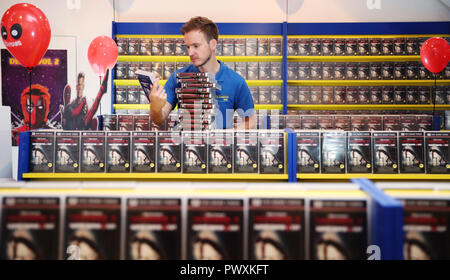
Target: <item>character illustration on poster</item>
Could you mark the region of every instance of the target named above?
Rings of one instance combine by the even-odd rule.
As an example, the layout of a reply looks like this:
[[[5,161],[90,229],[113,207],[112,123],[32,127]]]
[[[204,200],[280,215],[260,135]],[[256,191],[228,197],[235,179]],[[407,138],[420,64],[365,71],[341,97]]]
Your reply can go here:
[[[26,230],[18,229],[11,234],[7,241],[7,258],[10,260],[36,260],[40,259],[40,255],[30,232]]]
[[[108,69],[96,97],[90,108],[89,108],[87,100],[84,95],[85,81],[85,74],[81,72],[77,75],[76,95],[75,99],[71,102],[71,89],[70,85],[65,85],[63,96],[64,105],[59,106],[62,116],[62,125],[65,130],[97,130],[97,119],[94,117],[99,107],[101,99],[107,91],[107,85],[109,73]]]
[[[30,73],[5,49],[1,49],[1,56],[2,86],[2,105],[11,107],[11,115],[12,141],[13,145],[18,145],[20,132],[38,129],[61,129],[61,119],[59,107],[63,102],[63,93],[64,87],[67,83],[67,50],[48,50],[38,64],[31,73],[31,99],[30,96]]]
[[[151,231],[141,230],[132,238],[131,243],[131,256],[133,260],[162,260],[166,259],[166,255],[163,249],[158,244],[157,240],[155,236]]]

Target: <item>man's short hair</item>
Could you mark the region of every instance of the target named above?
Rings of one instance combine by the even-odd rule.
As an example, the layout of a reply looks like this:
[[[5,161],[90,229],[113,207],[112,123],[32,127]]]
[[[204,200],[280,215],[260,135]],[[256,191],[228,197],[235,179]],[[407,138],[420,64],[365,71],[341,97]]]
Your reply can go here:
[[[194,30],[198,30],[202,31],[205,35],[208,42],[212,39],[218,40],[219,33],[217,25],[214,22],[207,18],[198,16],[198,17],[191,18],[190,20],[183,25],[181,29],[181,33],[184,35],[189,32]]]
[[[77,84],[79,80],[80,79],[82,78],[85,79],[85,74],[82,72],[80,72],[77,77]]]

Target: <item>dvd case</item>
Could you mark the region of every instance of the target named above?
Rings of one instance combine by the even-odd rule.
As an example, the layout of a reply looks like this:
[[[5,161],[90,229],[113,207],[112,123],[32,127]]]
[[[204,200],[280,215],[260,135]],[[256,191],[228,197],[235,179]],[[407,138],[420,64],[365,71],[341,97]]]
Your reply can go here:
[[[249,198],[249,247],[248,255],[250,260],[301,260],[305,259],[305,199],[263,198]]]
[[[30,172],[49,173],[54,172],[54,168],[55,162],[54,163],[55,142],[55,138],[54,131],[31,131],[31,135],[30,139],[31,145],[31,153],[30,157],[29,168]]]
[[[315,118],[317,118],[318,128],[320,130],[331,130],[335,129],[334,120],[334,116],[319,116]]]
[[[334,102],[334,87],[330,86],[326,86],[322,87],[322,103],[325,104],[333,104]]]
[[[334,67],[334,63],[332,62],[324,62],[322,66],[322,74],[323,72],[322,79],[325,80],[334,80],[334,76],[335,72]]]
[[[247,79],[247,63],[245,62],[236,62],[235,65],[235,72],[242,76],[245,79]]]
[[[181,225],[182,221],[181,214],[181,199],[155,198],[130,198],[127,200],[126,229],[127,233],[126,246],[126,259],[131,260],[181,260],[181,244],[182,236]]]
[[[384,174],[398,173],[398,153],[397,132],[373,132],[372,137],[373,145],[373,173]]]
[[[299,76],[298,62],[287,62],[287,79],[290,80],[298,80]]]
[[[165,56],[174,56],[176,52],[176,45],[175,38],[164,38],[163,41],[163,52]]]
[[[333,50],[334,42],[335,40],[331,38],[325,38],[321,40],[322,46],[322,54],[323,56],[327,56],[334,55],[334,48]]]
[[[372,173],[372,162],[371,139],[371,132],[348,132],[348,137],[347,144],[348,142],[347,151],[347,173]]]
[[[232,38],[223,38],[223,42],[222,49],[223,56],[234,56],[234,39]]]
[[[299,104],[307,104],[311,103],[311,87],[307,86],[299,86],[298,89],[298,100]]]
[[[234,152],[233,134],[232,132],[222,131],[210,131],[208,139],[208,173],[233,173],[233,150]]]
[[[406,64],[403,62],[397,62],[395,63],[394,64],[394,79],[397,80],[403,80],[407,78],[406,73],[407,75],[407,64]]]
[[[380,116],[371,116],[368,120],[368,130],[371,131],[381,131],[382,129],[382,117]]]
[[[282,88],[279,86],[271,86],[271,91],[270,89],[271,95],[270,104],[282,104]]]
[[[2,239],[0,257],[3,260],[57,260],[59,255],[60,221],[60,199],[57,197],[26,197],[4,196],[2,200],[2,214],[1,233]]]
[[[337,80],[345,80],[346,78],[346,63],[344,62],[336,62],[334,65],[334,79]]]
[[[363,86],[359,86],[361,87],[358,87],[358,98],[357,103],[360,104],[369,104],[370,102],[370,87]]]
[[[84,197],[68,196],[66,199],[65,224],[65,238],[63,251],[70,246],[74,246],[78,247],[80,251],[79,255],[81,260],[120,260],[121,222],[121,199],[114,197]]]
[[[263,174],[285,174],[285,157],[284,132],[277,132],[273,131],[269,132],[265,132],[259,131],[258,134],[260,155],[259,159],[260,173]]]
[[[186,46],[184,43],[184,39],[182,38],[176,38],[175,41],[175,55],[178,56],[187,56],[188,54]],[[217,50],[215,54],[219,56],[223,54],[220,53],[217,53]],[[217,49],[219,49],[219,47],[221,52],[221,49],[219,43]]]
[[[358,79],[361,80],[369,80],[370,78],[370,63],[366,62],[362,62],[358,63]]]
[[[424,147],[424,136],[423,132],[399,132],[399,137],[400,161],[400,173],[425,173]]]
[[[370,55],[370,51],[369,40],[368,38],[361,38],[359,39],[358,40],[358,55],[365,56],[366,56]]]
[[[345,102],[348,104],[358,104],[358,88],[356,87],[348,87],[346,88],[346,92],[342,97],[342,92],[341,90],[341,95],[339,98],[340,101],[339,104],[344,104]],[[346,96],[346,100],[342,98]],[[338,104],[337,102],[336,104]]]
[[[257,38],[246,38],[246,56],[257,56]]]
[[[406,104],[406,87],[400,86],[395,86],[394,89],[394,103],[397,104]]]
[[[346,137],[345,132],[340,132],[337,131],[333,132],[321,132],[321,173],[345,173],[346,167],[345,157],[346,151]]]
[[[271,100],[271,87],[269,86],[260,86],[259,89],[259,104],[270,104]]]
[[[362,260],[367,258],[366,250],[368,245],[367,212],[367,202],[364,200],[351,200],[345,199],[337,200],[309,199],[310,215],[309,240],[310,247],[310,258],[313,260]]]
[[[425,132],[426,156],[426,167],[427,173],[442,174],[450,174],[450,132]]]
[[[85,131],[81,133],[81,167],[80,172],[105,172],[105,136],[104,132]]]
[[[127,104],[128,102],[128,88],[125,86],[119,86],[121,87],[116,86],[115,89],[115,104]]]
[[[310,79],[315,80],[321,80],[322,78],[322,62],[311,62],[310,65]],[[299,79],[302,79],[300,71],[301,71],[301,67],[300,65],[304,63],[299,63]]]
[[[151,54],[151,39],[149,38],[142,38],[140,41],[140,53],[141,55],[150,56]]]
[[[338,38],[334,40],[334,50],[333,54],[338,56],[345,55],[346,53],[345,43],[345,39],[343,38]]]
[[[282,54],[282,38],[270,38],[270,56],[281,56]]]
[[[259,70],[259,67],[258,62],[248,62],[247,65],[247,79],[250,80],[258,80],[259,78],[258,74]]]
[[[345,42],[346,47],[345,48],[347,57],[348,56],[357,55],[358,53],[358,39],[356,38],[348,38],[350,39],[346,39]]]
[[[128,62],[122,62],[118,61],[115,67],[115,79],[128,79]]]
[[[118,130],[121,131],[132,131],[133,129],[134,124],[133,117],[135,116],[131,115],[118,115]]]
[[[416,116],[401,115],[400,118],[400,126],[401,124],[400,130],[405,131],[417,131],[418,129],[417,120]]]
[[[138,38],[129,38],[128,41],[128,55],[140,55],[140,39]]]
[[[299,48],[298,44],[298,40],[295,38],[288,38],[287,41],[287,55],[289,56],[306,55],[304,54],[299,54],[298,50]]]
[[[397,131],[401,130],[400,119],[400,117],[398,116],[392,115],[394,116],[384,116],[383,119],[383,130],[388,131]]]
[[[142,132],[138,132],[134,131],[136,132],[132,132],[132,142],[131,151],[132,163],[131,168],[132,172],[155,172],[156,166],[156,132],[147,132],[149,131]]]
[[[315,116],[302,116],[301,119],[301,129],[306,130],[312,130],[319,129],[318,124],[318,118]]]
[[[259,38],[257,39],[258,49],[258,56],[268,56],[269,54],[269,39],[267,38]]]
[[[183,131],[182,134],[183,148],[182,146],[183,154],[183,173],[207,173],[207,134],[204,132],[191,132]]]
[[[235,38],[234,41],[234,56],[245,56],[246,52],[246,39],[244,38]]]
[[[320,136],[319,132],[311,132],[299,131],[296,132],[297,146],[297,173],[320,173]]]
[[[130,147],[131,141],[130,136],[130,132],[106,132],[106,150],[107,158],[106,173],[130,173]]]
[[[336,115],[335,118],[335,128],[336,130],[349,131],[350,129],[350,118],[351,117],[347,116]]]
[[[370,44],[370,55],[381,55],[383,50],[382,49],[382,40],[379,38],[371,38],[370,41],[369,46]]]
[[[299,104],[298,93],[298,86],[287,86],[287,104]]]
[[[259,152],[258,149],[258,132],[254,131],[236,131],[234,134],[234,144],[235,142],[234,150],[234,173],[258,173],[259,170],[258,165]]]
[[[391,86],[383,86],[382,89],[382,104],[394,104],[394,88]]]
[[[322,54],[321,45],[321,39],[319,38],[311,38],[310,41],[310,55],[315,56],[319,56]],[[299,40],[299,50],[300,48],[300,44],[301,44]]]
[[[376,86],[371,86],[370,89],[370,103],[373,104],[381,104],[382,102],[382,87]]]
[[[157,168],[157,172],[181,172],[181,164],[182,160],[181,147],[181,133],[178,131],[157,131],[157,151],[158,155]]]
[[[269,79],[274,80],[282,80],[282,62],[270,62],[271,75],[270,76],[271,78]]]
[[[370,71],[370,79],[373,80],[379,80],[383,79],[382,72],[382,63],[380,62],[371,62],[369,63]]]
[[[358,78],[358,63],[354,62],[347,62],[346,65],[346,74],[345,79],[348,80],[357,80]]]
[[[322,87],[320,86],[314,86],[310,87],[310,103],[313,104],[321,104],[322,102]]]
[[[117,131],[118,129],[118,116],[116,115],[103,115],[103,130],[106,131]]]
[[[80,133],[75,131],[66,131],[62,132],[56,132],[55,151],[55,172],[60,173],[75,173],[79,172],[80,158]]]
[[[350,119],[350,126],[351,124],[350,130],[353,131],[368,131],[368,123],[367,125],[368,117],[366,116],[351,116]]]
[[[118,50],[118,55],[128,55],[128,38],[119,37],[116,39]]]
[[[382,50],[382,55],[393,55],[394,53],[394,43],[393,39],[387,38],[385,38],[381,40]]]
[[[127,102],[125,103],[132,104],[139,104],[140,99],[139,92],[139,87],[130,86],[129,88],[128,86],[127,97]]]
[[[259,62],[259,80],[270,80],[271,78],[271,73],[270,62]]]
[[[417,55],[419,54],[419,50],[417,44],[416,38],[408,37],[405,40],[406,55]]]
[[[163,55],[164,50],[163,47],[163,39],[161,38],[152,38],[152,45],[151,47],[152,51],[152,55],[155,56],[159,56]]]
[[[307,38],[300,38],[297,40],[298,39],[293,39],[291,40],[295,40],[299,43],[296,45],[297,47],[297,53],[293,52],[293,54],[289,54],[293,56],[297,55],[302,56],[306,56],[311,55],[311,39]],[[295,46],[294,44],[293,48],[295,48]],[[289,45],[289,40],[288,43]]]

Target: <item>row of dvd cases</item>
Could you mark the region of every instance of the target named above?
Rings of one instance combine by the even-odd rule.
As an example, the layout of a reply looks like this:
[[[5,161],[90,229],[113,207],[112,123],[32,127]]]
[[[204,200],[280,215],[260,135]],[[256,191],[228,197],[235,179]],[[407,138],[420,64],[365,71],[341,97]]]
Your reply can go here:
[[[211,173],[274,174],[286,174],[289,166],[295,164],[297,173],[311,173],[334,174],[358,173],[392,174],[405,173],[450,174],[450,132],[431,132],[415,131],[401,132],[389,131],[369,132],[319,131],[297,131],[288,133],[281,130],[267,130],[239,131],[221,130],[205,132],[199,131],[118,132],[106,131],[58,131],[44,130],[21,134],[22,148],[29,151],[28,170],[32,173],[128,173],[132,172],[139,173],[157,172],[206,174]],[[289,136],[295,140],[295,146],[288,145]]]
[[[166,189],[158,191],[155,183],[149,192],[129,191],[127,195],[109,194],[85,191],[74,193],[58,189],[38,195],[25,192],[4,194],[1,199],[1,259],[91,259],[140,259],[239,260],[243,259],[262,260],[304,259],[321,260],[362,260],[370,257],[368,246],[375,245],[381,247],[381,259],[450,259],[450,192],[443,190],[434,190],[428,193],[384,191],[377,189],[368,190],[351,184],[344,184],[335,189],[321,189],[320,184],[312,184],[302,189],[283,190],[277,193],[260,190],[240,190],[232,194],[214,193],[199,189],[192,193],[185,189],[177,189],[175,195]],[[382,201],[393,200],[396,209],[402,212],[387,228],[383,228],[393,216],[381,216],[381,223],[375,206]],[[378,231],[393,232],[383,244],[377,235]],[[396,250],[397,258],[389,254],[388,250]],[[36,188],[36,183],[28,183],[25,187]],[[390,248],[386,247],[388,241],[395,241]],[[379,193],[377,199],[374,193]]]

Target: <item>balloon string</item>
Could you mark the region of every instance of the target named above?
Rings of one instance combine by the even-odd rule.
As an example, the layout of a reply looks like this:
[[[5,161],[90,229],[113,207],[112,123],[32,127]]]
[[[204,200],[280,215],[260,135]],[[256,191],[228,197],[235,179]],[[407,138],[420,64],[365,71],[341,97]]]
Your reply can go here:
[[[29,89],[29,105],[30,107],[27,106],[26,109],[28,111],[29,117],[29,124],[27,124],[27,128],[29,132],[31,130],[32,116],[32,111],[29,111],[28,108],[32,107],[32,100],[31,96],[32,84],[32,70],[30,70],[29,73],[30,88]]]
[[[100,111],[99,109],[100,115],[102,115],[102,106],[101,105],[102,97],[99,102]],[[101,76],[99,76],[100,88],[102,85],[102,80]]]
[[[435,72],[434,76],[435,80],[434,88],[433,101],[433,116],[436,116],[435,108],[436,104],[436,97],[437,83],[436,79],[437,81],[437,75]]]

